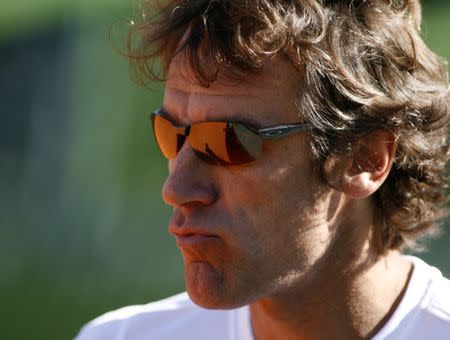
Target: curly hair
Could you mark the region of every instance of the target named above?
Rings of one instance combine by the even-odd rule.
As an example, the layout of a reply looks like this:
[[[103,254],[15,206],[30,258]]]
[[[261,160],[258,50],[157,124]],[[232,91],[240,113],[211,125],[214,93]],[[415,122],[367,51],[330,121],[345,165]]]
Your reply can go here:
[[[448,76],[445,61],[428,49],[420,36],[421,7],[417,0],[172,0],[159,7],[157,15],[145,0],[142,19],[133,25],[129,39],[129,58],[142,83],[164,78],[175,55],[182,53],[192,69],[198,82],[206,87],[215,80],[219,72],[231,72],[239,77],[251,73],[262,72],[264,62],[269,56],[286,55],[304,77],[304,89],[299,96],[299,111],[315,127],[311,131],[311,147],[315,158],[321,169],[327,156],[344,152],[353,141],[366,134],[379,130],[386,130],[395,134],[398,145],[393,167],[386,181],[373,196],[383,221],[374,231],[380,250],[417,247],[416,240],[437,230],[439,218],[445,215],[446,163],[448,158],[447,131],[450,103]],[[214,61],[215,69],[205,68],[204,57]]]

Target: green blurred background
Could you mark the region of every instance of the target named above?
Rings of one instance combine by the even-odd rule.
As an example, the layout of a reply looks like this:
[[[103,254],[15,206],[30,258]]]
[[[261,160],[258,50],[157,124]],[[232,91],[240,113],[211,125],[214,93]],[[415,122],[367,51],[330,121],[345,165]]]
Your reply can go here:
[[[120,45],[131,17],[136,13],[137,2],[114,0],[79,1],[45,0],[3,0],[0,6],[0,210],[0,339],[72,339],[85,322],[100,314],[124,305],[145,303],[183,290],[181,259],[174,243],[165,230],[170,210],[161,202],[160,191],[166,172],[166,164],[157,151],[152,139],[146,114],[161,103],[162,85],[156,83],[151,92],[140,88],[131,82],[128,71],[128,62],[115,51],[109,36]],[[423,33],[426,41],[441,55],[450,58],[450,4],[444,1],[425,1]],[[450,238],[448,234],[429,244],[429,251],[420,255],[432,264],[439,266],[446,275],[450,274],[450,251],[447,245]]]

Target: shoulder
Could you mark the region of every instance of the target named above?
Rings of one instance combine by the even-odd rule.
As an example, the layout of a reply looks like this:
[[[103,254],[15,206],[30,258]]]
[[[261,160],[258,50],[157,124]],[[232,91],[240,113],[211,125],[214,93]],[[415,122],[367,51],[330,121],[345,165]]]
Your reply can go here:
[[[450,280],[444,277],[438,269],[429,265],[420,259],[414,258],[413,260],[414,264],[417,269],[417,274],[422,276],[423,288],[423,294],[418,305],[413,311],[414,319],[417,326],[415,331],[417,338],[426,337],[430,334],[434,334],[434,339],[450,339]],[[416,292],[420,295],[420,289]]]
[[[450,280],[442,276],[439,272],[435,272],[431,281],[430,279],[429,294],[429,298],[425,302],[424,307],[433,318],[439,320],[447,325],[450,338]]]
[[[415,257],[409,256],[408,257],[414,264],[416,275],[421,277],[417,281],[422,282],[422,285],[424,293],[420,303],[421,308],[426,310],[443,318],[450,322],[450,280],[443,276],[441,272],[436,268]]]
[[[128,306],[105,314],[95,319],[84,326],[75,340],[117,340],[128,339],[132,340],[137,339],[182,339],[184,335],[197,332],[204,334],[208,334],[208,329],[213,327],[217,328],[223,327],[227,325],[225,312],[217,311],[210,311],[196,306],[190,299],[186,293],[182,293],[166,299],[144,305]]]
[[[373,339],[376,340],[395,340],[400,339],[419,340],[431,338],[434,340],[446,340],[450,339],[450,281],[444,277],[438,269],[413,256],[406,256],[407,259],[413,263],[414,267],[408,286],[402,300],[389,320]]]

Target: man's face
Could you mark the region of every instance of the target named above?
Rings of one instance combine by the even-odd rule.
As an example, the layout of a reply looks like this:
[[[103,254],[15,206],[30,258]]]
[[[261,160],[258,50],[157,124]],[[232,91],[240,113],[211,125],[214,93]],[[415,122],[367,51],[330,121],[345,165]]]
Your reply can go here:
[[[207,308],[234,308],[251,302],[257,299],[285,292],[310,276],[315,263],[326,250],[330,237],[325,194],[313,172],[313,163],[307,133],[299,133],[276,140],[264,141],[262,154],[256,161],[244,165],[232,166],[221,166],[209,164],[196,157],[187,140],[175,160],[169,161],[169,175],[163,189],[163,197],[166,203],[173,206],[173,215],[169,224],[169,230],[175,237],[183,255],[187,291],[196,303]],[[182,62],[173,61],[168,75],[163,106],[173,121],[187,125],[198,121],[221,120],[248,122],[261,128],[273,125],[300,122],[296,98],[302,85],[300,74],[287,60],[280,58],[266,62],[263,74],[250,76],[240,83],[228,81],[221,77],[208,88],[198,85],[188,77],[189,71]]]

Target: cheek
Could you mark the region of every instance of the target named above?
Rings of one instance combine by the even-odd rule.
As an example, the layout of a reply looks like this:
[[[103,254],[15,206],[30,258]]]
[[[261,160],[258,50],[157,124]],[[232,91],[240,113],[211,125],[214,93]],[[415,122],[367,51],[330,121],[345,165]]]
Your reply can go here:
[[[242,217],[242,214],[253,220],[264,219],[268,219],[278,221],[281,219],[292,218],[305,208],[314,204],[314,182],[310,173],[301,167],[289,166],[276,166],[268,168],[255,168],[244,173],[238,173],[227,180],[229,184],[223,187],[223,197],[226,207],[232,211],[234,215]]]
[[[236,242],[235,248],[244,248],[248,256],[264,258],[268,261],[276,261],[281,258],[302,259],[313,257],[313,253],[317,252],[321,242],[318,238],[323,235],[322,229],[326,224],[326,211],[320,203],[321,188],[319,182],[313,175],[312,167],[308,162],[285,166],[255,167],[248,171],[236,173],[230,173],[227,180],[230,184],[223,187],[222,196],[225,207],[226,213],[230,219],[231,242]],[[272,256],[277,253],[281,256]]]
[[[224,208],[231,222],[229,226],[232,240],[258,253],[275,251],[279,252],[283,244],[295,242],[298,232],[307,211],[311,211],[314,200],[312,196],[311,180],[307,179],[302,170],[297,167],[288,167],[271,167],[269,172],[268,168],[256,168],[251,171],[230,176],[230,184],[225,186],[222,195]],[[295,248],[295,244],[290,244],[290,248]]]

